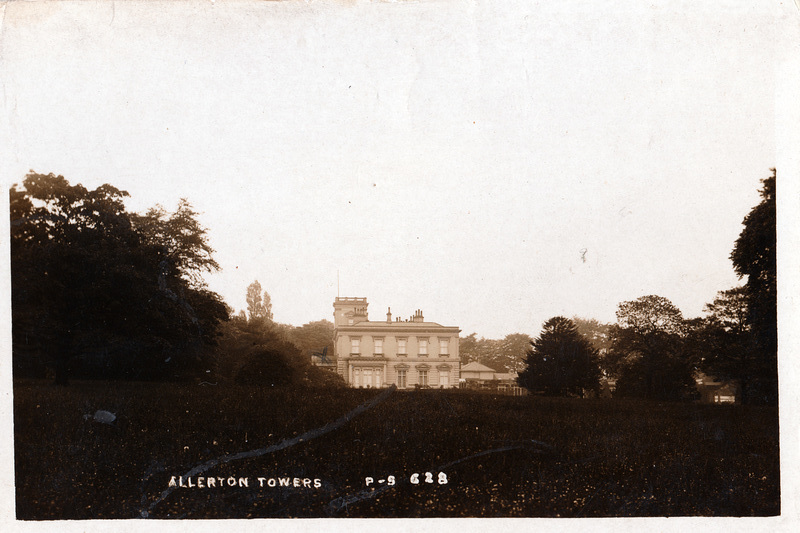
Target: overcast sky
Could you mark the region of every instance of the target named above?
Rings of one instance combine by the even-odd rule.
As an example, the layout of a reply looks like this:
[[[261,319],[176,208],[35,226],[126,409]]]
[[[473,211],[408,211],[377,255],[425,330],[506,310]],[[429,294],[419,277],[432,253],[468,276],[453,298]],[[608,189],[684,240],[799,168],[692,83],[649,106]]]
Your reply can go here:
[[[246,286],[256,278],[271,295],[275,320],[296,325],[331,317],[335,296],[367,296],[372,319],[382,319],[389,305],[396,316],[408,317],[419,307],[428,319],[494,339],[517,331],[537,336],[544,321],[557,314],[613,321],[618,303],[652,293],[669,298],[688,316],[697,316],[717,292],[739,284],[728,258],[744,217],[759,200],[760,182],[776,164],[776,26],[784,14],[775,2],[716,2],[704,8],[693,2],[474,2],[424,0],[420,2],[60,3],[12,3],[4,6],[2,39],[3,103],[8,125],[3,151],[5,182],[21,181],[28,170],[58,174],[92,188],[107,182],[130,192],[129,208],[139,212],[159,202],[170,210],[185,196],[200,213],[222,271],[206,278],[234,309],[244,309]]]

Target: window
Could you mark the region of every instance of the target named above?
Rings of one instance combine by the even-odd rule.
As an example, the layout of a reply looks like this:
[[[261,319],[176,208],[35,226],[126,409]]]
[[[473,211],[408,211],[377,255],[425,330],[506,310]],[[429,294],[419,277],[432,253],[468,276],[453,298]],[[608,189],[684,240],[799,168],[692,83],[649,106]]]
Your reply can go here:
[[[360,354],[360,338],[351,338],[351,354]]]
[[[379,355],[383,354],[383,338],[375,338],[374,341],[374,354]]]
[[[449,353],[449,339],[439,339],[440,356],[441,355],[448,355]]]
[[[398,338],[397,341],[397,351],[398,355],[406,355],[407,353],[407,339],[403,338]]]
[[[424,387],[428,386],[428,371],[426,370],[419,370],[419,384]]]
[[[397,384],[398,388],[406,388],[407,381],[407,377],[406,370],[398,370],[397,373]]]
[[[419,339],[419,355],[427,355],[428,353],[428,339],[421,339],[423,338]]]
[[[444,388],[448,388],[449,386],[449,373],[444,371],[440,371],[439,374],[439,383],[440,387]]]

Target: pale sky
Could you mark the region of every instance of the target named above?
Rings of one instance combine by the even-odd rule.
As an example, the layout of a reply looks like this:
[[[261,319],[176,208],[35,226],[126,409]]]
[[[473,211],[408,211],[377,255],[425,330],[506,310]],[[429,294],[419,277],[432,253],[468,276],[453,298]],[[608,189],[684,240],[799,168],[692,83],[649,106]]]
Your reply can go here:
[[[340,296],[367,296],[372,319],[382,319],[390,305],[395,316],[407,317],[420,307],[426,319],[495,339],[516,332],[538,335],[545,320],[556,315],[591,317],[612,322],[618,303],[652,293],[667,297],[688,316],[697,316],[716,293],[739,283],[728,259],[745,215],[758,203],[760,182],[776,164],[776,72],[786,52],[774,44],[789,11],[777,2],[592,2],[493,2],[474,1],[356,2],[218,2],[14,3],[3,5],[0,64],[6,127],[1,138],[4,185],[21,181],[29,170],[56,174],[91,188],[107,182],[130,192],[129,208],[139,212],[159,202],[170,210],[185,196],[199,212],[222,271],[206,279],[237,310],[244,308],[246,287],[256,278],[271,295],[275,320],[296,325],[332,317],[338,275]]]

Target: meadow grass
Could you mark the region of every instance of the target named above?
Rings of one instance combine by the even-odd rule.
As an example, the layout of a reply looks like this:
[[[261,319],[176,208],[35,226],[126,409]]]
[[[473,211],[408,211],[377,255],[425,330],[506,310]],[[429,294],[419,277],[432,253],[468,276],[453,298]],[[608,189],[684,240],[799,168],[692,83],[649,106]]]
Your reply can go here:
[[[268,447],[328,424],[374,396],[380,391],[204,386],[193,384],[78,382],[59,388],[44,382],[20,381],[14,385],[16,516],[21,519],[133,518],[150,508],[149,516],[159,518],[502,516],[506,517],[649,516],[764,516],[780,514],[779,461],[777,408],[622,401],[498,396],[450,391],[395,392],[380,403],[329,433],[262,456],[220,463],[201,475],[224,479],[248,477],[248,487],[180,488],[158,501],[173,476],[182,476],[195,466],[229,454]],[[300,487],[259,487],[258,477],[300,479]],[[90,416],[101,408],[118,416],[112,424],[97,423]],[[301,486],[304,479],[319,480],[319,487]],[[377,482],[391,475],[396,479],[392,487]],[[421,474],[420,484],[410,482],[413,473]],[[434,483],[425,483],[425,472],[431,472]],[[448,482],[440,485],[439,472],[443,472]],[[367,476],[376,481],[366,487]]]

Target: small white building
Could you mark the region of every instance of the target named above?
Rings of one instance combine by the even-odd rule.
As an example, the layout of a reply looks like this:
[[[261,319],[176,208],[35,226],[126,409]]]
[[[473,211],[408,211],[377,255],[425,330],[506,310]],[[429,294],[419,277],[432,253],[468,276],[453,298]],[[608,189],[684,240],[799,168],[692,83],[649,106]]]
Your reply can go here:
[[[475,361],[461,367],[461,379],[464,381],[490,381],[495,379],[495,370],[479,363]]]

